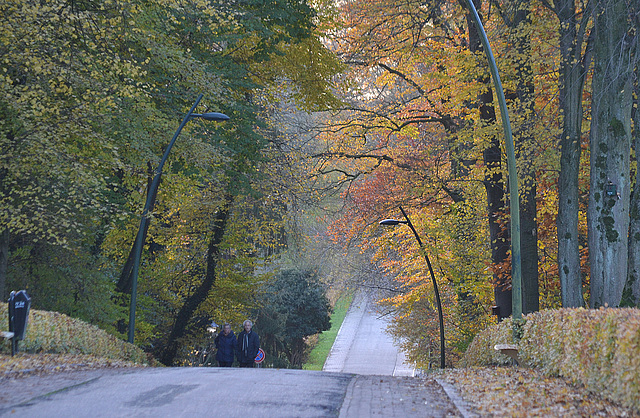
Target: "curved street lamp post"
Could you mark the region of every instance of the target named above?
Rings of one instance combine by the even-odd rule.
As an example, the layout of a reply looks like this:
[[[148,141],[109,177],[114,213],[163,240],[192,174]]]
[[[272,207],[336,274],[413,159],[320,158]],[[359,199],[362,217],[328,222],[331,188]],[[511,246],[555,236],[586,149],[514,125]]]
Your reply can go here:
[[[200,94],[192,107],[182,121],[166,149],[157,169],[148,191],[146,201],[141,218],[140,226],[136,238],[134,246],[134,258],[132,270],[132,284],[128,336],[128,343],[134,343],[135,316],[137,297],[137,283],[140,261],[144,242],[145,226],[149,219],[149,211],[155,200],[161,177],[163,167],[173,146],[181,131],[190,119],[195,118],[200,118],[209,121],[224,121],[229,120],[228,116],[221,113],[212,112],[201,114],[193,113],[204,95]]]
[[[439,319],[440,343],[440,368],[445,369],[445,346],[444,325],[442,307],[439,291],[436,279],[429,259],[423,244],[417,232],[403,208],[399,207],[406,220],[386,219],[379,222],[380,225],[392,225],[405,224],[409,226],[419,244],[420,250],[426,261],[431,277],[435,295]]]
[[[510,197],[511,231],[512,277],[512,314],[515,329],[516,323],[522,319],[522,277],[521,264],[520,225],[518,179],[516,166],[515,149],[506,102],[496,63],[484,28],[472,0],[466,0],[467,5],[477,26],[478,33],[486,55],[494,84],[499,105],[505,137],[505,147],[507,158],[508,181]]]
[[[512,316],[514,320],[514,329],[522,318],[522,272],[521,267],[520,224],[518,178],[516,166],[515,149],[506,101],[496,62],[483,25],[472,0],[465,0],[474,21],[477,26],[477,30],[487,58],[499,105],[505,138],[505,147],[507,159],[508,182],[510,197],[511,231],[512,275]],[[400,223],[407,224],[414,234],[420,246],[428,266],[433,283],[439,313],[441,348],[441,365],[443,369],[445,364],[444,343],[444,329],[441,302],[437,285],[430,262],[418,234],[401,206],[400,208],[406,221],[391,219],[381,221],[380,225],[396,225]]]

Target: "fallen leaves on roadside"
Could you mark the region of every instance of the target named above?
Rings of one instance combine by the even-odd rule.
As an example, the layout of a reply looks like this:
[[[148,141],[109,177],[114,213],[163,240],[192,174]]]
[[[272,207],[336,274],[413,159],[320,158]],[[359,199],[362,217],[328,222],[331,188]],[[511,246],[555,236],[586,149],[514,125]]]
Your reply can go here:
[[[37,354],[19,353],[14,356],[0,354],[0,379],[17,377],[31,375],[39,375],[64,371],[87,370],[102,368],[131,367],[140,367],[140,365],[121,360],[101,358],[89,355],[53,354]]]
[[[513,367],[485,367],[475,368],[446,369],[439,377],[454,385],[465,400],[480,416],[487,417],[495,416],[526,417],[640,417],[640,415],[632,410],[615,404],[581,387],[575,386],[560,378],[546,377],[540,372],[532,369]]]

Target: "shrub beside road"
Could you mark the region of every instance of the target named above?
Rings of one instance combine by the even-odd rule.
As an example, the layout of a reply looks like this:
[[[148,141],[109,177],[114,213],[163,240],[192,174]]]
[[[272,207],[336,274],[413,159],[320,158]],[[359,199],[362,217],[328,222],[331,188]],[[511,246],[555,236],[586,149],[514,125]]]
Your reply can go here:
[[[59,313],[31,309],[27,329],[24,340],[19,342],[19,350],[23,352],[34,353],[85,355],[111,360],[119,360],[144,365],[152,361],[143,350],[136,346],[123,341],[95,326],[78,319]],[[0,304],[0,318],[8,318],[8,313],[6,304]],[[0,353],[9,354],[11,344],[7,343],[0,346]],[[0,321],[0,331],[8,330],[6,321]]]
[[[434,374],[438,380],[443,380],[454,386],[468,405],[467,409],[482,417],[629,417],[640,417],[638,413],[609,400],[598,394],[590,392],[582,386],[572,384],[563,378],[546,376],[540,371],[528,368],[508,366],[495,366],[493,367],[475,367],[447,369],[443,372],[435,372]]]
[[[628,308],[604,308],[593,310],[579,308],[540,311],[525,316],[525,324],[521,328],[521,338],[517,343],[521,365],[534,369],[547,377],[561,377],[577,386],[584,386],[589,392],[599,394],[640,414],[640,310]],[[460,363],[461,367],[483,366],[510,363],[509,357],[498,353],[492,348],[498,344],[514,344],[512,321],[508,319],[488,328],[476,336]]]

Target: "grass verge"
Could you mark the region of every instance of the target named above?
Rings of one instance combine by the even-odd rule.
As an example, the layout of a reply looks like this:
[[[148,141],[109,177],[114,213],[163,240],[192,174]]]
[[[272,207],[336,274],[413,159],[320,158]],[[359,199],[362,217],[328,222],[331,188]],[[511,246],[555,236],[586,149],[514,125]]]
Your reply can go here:
[[[353,297],[353,294],[347,294],[338,299],[334,307],[333,313],[331,316],[331,328],[319,335],[317,344],[310,353],[308,360],[303,366],[303,370],[322,370],[324,364],[328,356],[335,339],[345,317]]]

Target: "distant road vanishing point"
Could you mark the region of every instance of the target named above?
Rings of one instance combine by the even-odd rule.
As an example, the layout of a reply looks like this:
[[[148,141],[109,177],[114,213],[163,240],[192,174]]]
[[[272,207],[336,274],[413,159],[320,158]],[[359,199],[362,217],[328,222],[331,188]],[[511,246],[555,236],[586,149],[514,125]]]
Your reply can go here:
[[[354,298],[328,357],[322,371],[350,373],[363,375],[406,376],[414,376],[415,370],[414,366],[406,363],[407,359],[394,342],[392,337],[385,330],[388,323],[386,319],[380,317],[376,310],[375,302],[364,292],[359,292]]]

